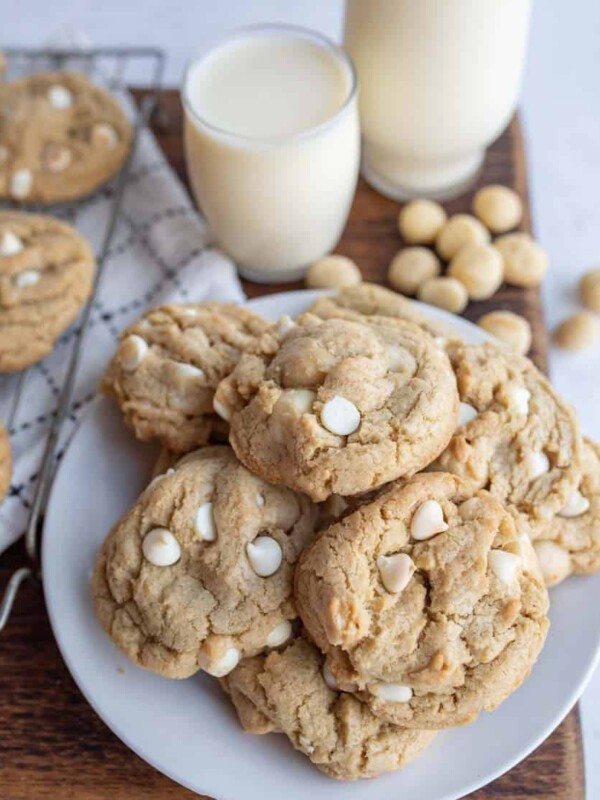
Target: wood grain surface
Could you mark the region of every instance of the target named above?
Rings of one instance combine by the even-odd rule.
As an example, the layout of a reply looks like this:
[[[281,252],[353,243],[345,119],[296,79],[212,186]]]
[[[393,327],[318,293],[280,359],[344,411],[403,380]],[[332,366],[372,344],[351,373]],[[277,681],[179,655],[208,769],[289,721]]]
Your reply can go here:
[[[50,629],[40,587],[32,583],[23,588],[7,629],[0,636],[0,800],[187,800],[195,795],[171,782],[128,750],[94,713],[76,687],[61,658]],[[581,731],[576,708],[547,740],[523,762],[489,786],[469,796],[473,800],[527,800],[532,797],[547,800],[584,800],[585,794]],[[400,205],[379,196],[361,181],[348,224],[337,251],[355,258],[366,279],[383,283],[389,261],[402,244],[395,224]],[[522,133],[516,118],[490,150],[478,185],[495,182],[514,187],[527,203],[527,178]],[[534,343],[532,355],[540,367],[546,368],[547,339],[538,291],[504,287],[493,299],[485,303],[471,303],[466,316],[474,321],[486,310],[501,308],[512,309],[528,317],[533,327]],[[184,168],[181,141],[181,109],[177,92],[165,92],[164,111],[155,127],[160,142],[175,170],[184,178]],[[13,570],[24,562],[24,550],[20,542],[0,557],[0,590]],[[262,287],[245,282],[245,289],[250,296],[301,287],[296,285]],[[468,210],[472,193],[446,204],[450,212]],[[531,229],[528,210],[522,228]],[[242,779],[239,798],[244,799]]]

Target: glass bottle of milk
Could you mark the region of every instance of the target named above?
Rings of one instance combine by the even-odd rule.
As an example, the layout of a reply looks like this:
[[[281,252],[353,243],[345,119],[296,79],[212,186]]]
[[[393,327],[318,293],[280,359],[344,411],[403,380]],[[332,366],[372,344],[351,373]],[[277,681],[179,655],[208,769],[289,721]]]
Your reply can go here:
[[[358,73],[360,118],[363,141],[362,175],[377,189],[389,197],[403,199],[421,195],[443,198],[457,193],[471,182],[482,163],[486,149],[507,125],[515,109],[523,70],[532,0],[347,0],[345,27],[345,45],[353,60]]]

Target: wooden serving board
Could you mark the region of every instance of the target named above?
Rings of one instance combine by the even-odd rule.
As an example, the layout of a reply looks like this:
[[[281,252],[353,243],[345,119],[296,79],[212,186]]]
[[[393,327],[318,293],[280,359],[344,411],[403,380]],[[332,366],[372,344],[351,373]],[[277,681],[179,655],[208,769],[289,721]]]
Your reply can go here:
[[[23,589],[7,629],[0,636],[0,799],[12,800],[191,800],[195,795],[171,782],[128,750],[99,719],[81,695],[61,659],[49,625],[40,588],[30,584]],[[469,796],[471,800],[529,800],[585,800],[583,757],[579,716],[576,708],[547,740],[523,762],[489,786]],[[384,284],[389,261],[402,244],[396,226],[399,204],[379,196],[361,180],[347,227],[337,251],[356,259],[365,279]],[[478,185],[499,183],[513,187],[524,200],[526,211],[522,229],[530,230],[525,154],[520,123],[516,118],[490,150]],[[504,287],[490,302],[470,304],[466,316],[474,321],[487,310],[502,308],[516,311],[529,319],[533,329],[532,358],[545,370],[548,340],[538,291]],[[182,116],[178,93],[170,90],[164,96],[164,118],[155,128],[160,144],[177,173],[185,180],[181,135]],[[24,549],[20,542],[0,558],[0,588],[4,587],[13,569],[24,562]],[[300,283],[265,287],[245,282],[244,287],[249,296],[302,287]],[[446,204],[449,212],[466,211],[470,208],[471,193]],[[240,800],[245,796],[240,784]]]

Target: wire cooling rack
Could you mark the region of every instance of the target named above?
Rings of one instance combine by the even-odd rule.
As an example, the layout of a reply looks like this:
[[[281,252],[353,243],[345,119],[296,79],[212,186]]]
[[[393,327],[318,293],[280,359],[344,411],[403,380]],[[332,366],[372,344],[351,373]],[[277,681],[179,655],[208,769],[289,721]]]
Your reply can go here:
[[[92,310],[103,279],[104,267],[115,232],[130,171],[131,162],[141,133],[153,114],[158,113],[165,62],[165,54],[158,48],[28,49],[30,48],[2,48],[7,64],[4,80],[43,71],[66,70],[84,73],[95,83],[113,92],[130,114],[134,132],[131,153],[120,172],[112,181],[111,206],[96,255],[97,267],[91,295],[73,330],[70,354],[62,385],[57,387],[55,411],[46,422],[45,444],[37,472],[25,530],[25,546],[28,562],[12,574],[0,603],[0,632],[6,624],[21,584],[28,579],[41,580],[39,551],[43,520],[57,461],[57,442],[64,423],[70,412],[74,386]],[[14,434],[22,407],[24,392],[32,368],[17,374],[0,376],[0,414],[10,434]],[[79,205],[76,201],[52,206],[29,205],[24,210],[53,214],[77,227]],[[139,107],[132,101],[126,87],[133,84],[143,86],[147,90]],[[11,203],[1,203],[0,208],[11,208]]]

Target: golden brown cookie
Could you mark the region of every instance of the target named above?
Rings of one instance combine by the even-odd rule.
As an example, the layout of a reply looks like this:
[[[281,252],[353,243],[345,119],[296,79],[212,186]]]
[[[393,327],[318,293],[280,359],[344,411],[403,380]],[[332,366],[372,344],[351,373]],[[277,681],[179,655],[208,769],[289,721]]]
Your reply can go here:
[[[369,778],[401,768],[420,755],[433,740],[436,732],[404,729],[380,720],[371,713],[367,705],[354,696],[337,690],[326,670],[324,658],[314,645],[302,638],[297,638],[280,651],[245,660],[223,680],[224,687],[231,697],[243,727],[251,733],[281,732],[287,736],[295,748],[304,754],[321,770],[331,777],[342,780]]]
[[[579,574],[590,574],[600,570],[600,446],[589,439],[584,439],[582,465],[582,476],[578,487],[574,490],[558,513],[549,520],[533,521],[531,533],[534,544],[547,585],[555,585],[572,573]]]
[[[130,150],[132,138],[131,124],[116,100],[105,90],[95,85],[83,74],[63,72],[46,72],[20,78],[0,85],[0,196],[21,202],[52,203],[80,198],[90,193],[114,175],[122,166]]]
[[[57,339],[73,321],[90,294],[96,260],[89,244],[73,227],[48,216],[5,211],[0,213],[0,372],[11,372],[22,369],[40,360],[50,353]]]
[[[479,345],[453,345],[448,350],[456,374],[461,403],[460,424],[448,447],[431,468],[456,474],[467,480],[475,489],[485,488],[501,501],[514,505],[520,511],[535,518],[549,518],[563,507],[579,483],[581,472],[581,436],[578,423],[570,406],[556,393],[547,380],[529,360],[493,343]]]
[[[9,487],[12,474],[12,454],[9,435],[4,426],[0,422],[0,501],[4,498]]]
[[[243,354],[232,374],[219,385],[214,401],[230,421],[230,441],[241,462],[263,479],[304,492],[314,500],[325,500],[330,494],[351,495],[366,492],[396,478],[413,474],[432,461],[445,447],[456,426],[458,407],[455,379],[447,357],[428,334],[412,324],[386,318],[372,318],[364,323],[340,319],[322,320],[308,313],[282,337],[279,348],[270,354]]]
[[[300,615],[310,635],[327,656],[329,668],[340,687],[362,692],[375,716],[404,727],[441,729],[470,722],[483,710],[494,710],[526,679],[543,645],[548,627],[548,597],[529,538],[505,508],[487,492],[472,492],[464,482],[449,473],[421,474],[406,483],[399,482],[324,531],[304,552],[297,566],[295,593]]]
[[[224,422],[213,413],[213,395],[218,383],[230,373],[243,350],[253,345],[256,339],[271,328],[271,324],[249,310],[237,306],[214,302],[202,304],[168,305],[151,310],[123,332],[120,344],[101,381],[101,390],[117,400],[127,422],[140,440],[158,439],[166,447],[177,452],[187,452],[207,442],[215,426],[220,428]]]
[[[292,595],[293,569],[299,554],[312,537],[317,509],[306,499],[284,488],[267,485],[240,465],[229,447],[215,446],[185,456],[174,469],[154,479],[129,512],[115,526],[103,544],[95,568],[92,590],[97,616],[110,637],[135,664],[168,677],[184,678],[201,669],[220,677],[233,669],[241,657],[251,656],[285,641],[292,634],[290,621],[297,615]]]

